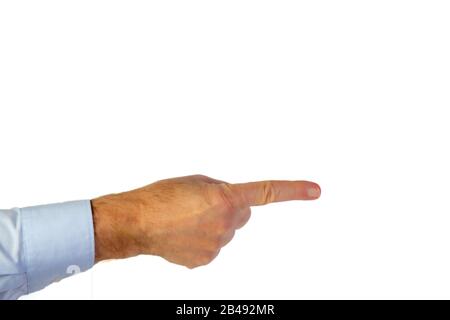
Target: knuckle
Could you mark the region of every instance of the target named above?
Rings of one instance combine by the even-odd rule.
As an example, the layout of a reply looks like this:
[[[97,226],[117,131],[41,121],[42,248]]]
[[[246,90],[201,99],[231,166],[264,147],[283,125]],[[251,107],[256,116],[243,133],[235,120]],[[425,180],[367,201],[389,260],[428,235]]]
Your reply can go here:
[[[235,230],[232,231],[222,237],[221,240],[220,246],[222,247],[229,243],[233,238],[235,234]]]
[[[221,183],[217,189],[217,193],[220,205],[222,206],[226,213],[232,214],[232,213],[236,211],[236,207],[232,199],[233,194],[229,184],[225,183]]]
[[[198,267],[198,265],[191,263],[189,263],[185,265],[186,267],[187,268],[191,270],[197,267]]]
[[[232,228],[232,219],[231,219],[228,217],[224,217],[220,218],[217,224],[217,229],[216,229],[218,234],[221,235],[227,232]]]
[[[202,174],[196,174],[191,176],[192,178],[203,179],[207,179],[208,177]]]
[[[271,181],[266,181],[268,182],[264,182],[262,190],[262,201],[265,205],[274,201],[276,197],[276,191],[274,185]]]
[[[207,264],[214,260],[218,254],[219,253],[219,249],[214,250],[210,251],[209,251],[205,254],[204,259],[205,264]]]
[[[250,220],[251,216],[251,212],[247,212],[249,213],[244,214],[240,221],[239,222],[237,227],[238,229],[241,228]]]
[[[251,215],[251,209],[252,208],[248,207],[246,208],[241,212],[244,214],[242,214],[244,218],[250,217]]]
[[[249,210],[244,216],[244,220],[247,221],[250,219],[252,214],[251,215],[251,210]]]
[[[210,240],[210,246],[209,244],[208,249],[215,251],[219,249],[221,246],[223,237],[219,236],[217,236]]]
[[[197,258],[194,264],[193,263],[194,268],[196,267],[203,266],[208,264],[217,256],[218,252],[218,250],[209,250],[211,251],[206,251],[197,257]]]

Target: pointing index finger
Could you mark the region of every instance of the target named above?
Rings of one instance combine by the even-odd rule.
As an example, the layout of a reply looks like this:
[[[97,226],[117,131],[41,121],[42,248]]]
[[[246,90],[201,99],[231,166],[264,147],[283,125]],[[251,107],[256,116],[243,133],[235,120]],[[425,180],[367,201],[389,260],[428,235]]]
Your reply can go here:
[[[273,180],[264,181],[233,184],[233,188],[238,192],[241,193],[249,206],[265,205],[274,202],[297,200],[313,200],[319,198],[321,193],[321,190],[319,185],[313,182],[307,181],[293,181]]]

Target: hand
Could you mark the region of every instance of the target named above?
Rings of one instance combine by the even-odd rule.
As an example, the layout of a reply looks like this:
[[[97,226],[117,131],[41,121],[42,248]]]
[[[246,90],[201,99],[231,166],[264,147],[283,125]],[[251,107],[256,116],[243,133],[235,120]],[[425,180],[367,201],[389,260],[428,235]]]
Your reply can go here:
[[[169,261],[192,268],[207,264],[217,256],[221,248],[233,238],[236,229],[242,228],[249,219],[251,214],[250,207],[280,201],[317,199],[320,195],[320,188],[316,183],[305,181],[268,181],[231,184],[200,175],[195,175],[158,181],[142,188],[122,193],[108,195],[92,200],[95,235],[96,262],[106,259],[124,258],[142,254],[158,255]]]

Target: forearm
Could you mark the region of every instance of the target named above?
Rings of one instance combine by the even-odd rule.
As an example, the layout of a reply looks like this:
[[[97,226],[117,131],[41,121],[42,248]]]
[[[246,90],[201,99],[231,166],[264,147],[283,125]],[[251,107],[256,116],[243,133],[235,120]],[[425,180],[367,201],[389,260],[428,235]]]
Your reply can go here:
[[[72,270],[79,271],[84,271],[92,267],[94,260],[94,237],[92,223],[92,215],[89,200],[74,201],[6,210],[0,210],[0,298],[16,298],[21,295],[33,292],[41,289],[55,281],[62,279],[72,274]]]

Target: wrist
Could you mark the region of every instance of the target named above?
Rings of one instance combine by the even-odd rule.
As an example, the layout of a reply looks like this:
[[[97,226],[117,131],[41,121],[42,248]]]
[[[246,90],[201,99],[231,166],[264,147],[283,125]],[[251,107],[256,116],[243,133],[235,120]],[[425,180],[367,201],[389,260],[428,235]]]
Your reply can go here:
[[[95,262],[111,259],[120,259],[138,255],[140,251],[137,239],[136,230],[136,222],[134,220],[138,215],[133,214],[132,210],[122,198],[120,194],[113,194],[104,196],[91,200],[93,218],[95,241]]]

